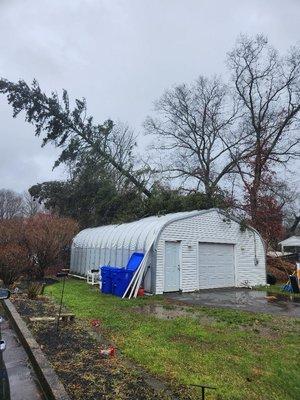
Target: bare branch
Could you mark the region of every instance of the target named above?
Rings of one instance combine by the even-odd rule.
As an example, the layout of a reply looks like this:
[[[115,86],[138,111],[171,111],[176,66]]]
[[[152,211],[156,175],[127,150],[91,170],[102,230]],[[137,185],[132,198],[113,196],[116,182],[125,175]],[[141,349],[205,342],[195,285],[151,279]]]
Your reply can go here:
[[[234,134],[233,128],[238,118],[238,106],[232,102],[226,87],[218,78],[210,79],[201,77],[192,85],[181,85],[165,92],[163,96],[156,102],[155,109],[157,114],[156,118],[147,118],[145,124],[146,132],[155,136],[155,148],[165,153],[165,161],[163,167],[163,172],[169,174],[170,178],[181,179],[181,185],[188,180],[193,181],[198,188],[202,187],[207,194],[213,194],[223,176],[232,172],[235,164],[230,156],[230,149],[241,143],[241,135]]]

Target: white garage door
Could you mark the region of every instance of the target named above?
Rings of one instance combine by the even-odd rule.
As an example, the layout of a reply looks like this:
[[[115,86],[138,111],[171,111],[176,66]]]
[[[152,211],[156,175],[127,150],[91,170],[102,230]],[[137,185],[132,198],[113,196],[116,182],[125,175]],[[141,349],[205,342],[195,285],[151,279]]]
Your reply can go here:
[[[204,243],[199,243],[199,251],[198,255],[199,261],[199,288],[201,289],[214,288],[231,287],[235,286],[234,273],[234,245],[230,244]]]

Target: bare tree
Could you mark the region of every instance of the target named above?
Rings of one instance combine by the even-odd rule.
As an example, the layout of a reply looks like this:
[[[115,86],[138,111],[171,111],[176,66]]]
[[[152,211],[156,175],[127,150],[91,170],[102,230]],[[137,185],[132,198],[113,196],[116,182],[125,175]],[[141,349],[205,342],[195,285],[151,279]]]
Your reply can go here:
[[[293,197],[292,200],[288,206],[284,209],[285,214],[286,236],[300,235],[300,192],[296,192]]]
[[[287,235],[290,236],[297,234],[299,235],[300,231],[299,233],[298,227],[300,222],[300,214],[294,214],[294,218],[293,222],[290,227],[289,227],[287,231]]]
[[[23,207],[23,201],[22,196],[12,190],[2,189],[0,191],[0,220],[3,219],[8,219],[21,216],[22,215]]]
[[[300,141],[299,132],[300,90],[300,50],[293,47],[286,56],[281,57],[275,49],[268,44],[268,40],[262,34],[252,38],[245,36],[240,37],[234,49],[228,56],[228,63],[232,72],[232,79],[237,101],[239,101],[242,112],[242,121],[241,125],[243,132],[247,137],[247,145],[249,150],[248,157],[240,159],[237,164],[237,168],[243,183],[249,203],[252,222],[256,224],[260,192],[263,187],[268,184],[270,173],[280,166],[285,167],[290,160],[300,156],[299,145]]]
[[[106,151],[120,166],[123,169],[129,170],[133,172],[135,164],[135,158],[133,153],[136,146],[136,137],[133,130],[126,124],[121,122],[117,122],[114,126],[110,135],[109,142],[106,147]],[[116,168],[112,167],[110,163],[106,163],[106,167],[110,173],[112,179],[116,183],[116,187],[120,190],[127,184],[130,182],[128,178]],[[134,174],[136,177],[139,173],[135,170]]]
[[[229,95],[227,88],[218,78],[210,79],[201,77],[192,85],[183,84],[165,92],[155,106],[157,117],[153,118],[148,117],[145,123],[146,132],[156,136],[154,148],[163,151],[163,170],[171,178],[179,178],[183,186],[189,186],[198,190],[202,188],[210,198],[217,191],[222,180],[229,174],[234,172],[237,160],[247,155],[247,146],[245,146],[245,135],[235,133],[238,116],[238,110]]]
[[[22,212],[23,216],[27,217],[31,217],[42,212],[45,212],[43,204],[40,203],[32,197],[28,191],[25,191],[23,195],[22,204],[23,202],[22,208]]]

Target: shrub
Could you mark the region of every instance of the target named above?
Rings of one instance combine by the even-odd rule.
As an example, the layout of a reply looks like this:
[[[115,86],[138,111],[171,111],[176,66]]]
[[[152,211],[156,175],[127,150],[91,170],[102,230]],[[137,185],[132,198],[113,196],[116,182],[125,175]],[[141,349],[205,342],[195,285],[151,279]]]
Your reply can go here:
[[[68,250],[72,239],[78,231],[78,226],[77,222],[69,218],[62,218],[54,215],[46,214],[39,214],[31,218],[30,218],[25,221],[25,240],[33,259],[35,267],[35,277],[39,279],[43,278],[45,269],[57,266],[58,265],[62,266],[65,256],[65,254]]]
[[[43,286],[41,283],[35,282],[31,282],[28,287],[27,290],[27,294],[30,299],[35,299],[40,295],[42,294]]]
[[[59,266],[61,267],[67,263],[67,256],[70,245],[72,239],[78,230],[78,225],[74,220],[67,218],[61,218],[57,216],[48,214],[38,214],[29,218],[17,218],[6,220],[0,220],[0,277],[4,282],[5,285],[11,285],[20,275],[25,273],[32,279],[36,278],[39,279],[43,278],[45,269],[51,268]]]
[[[15,282],[20,276],[26,272],[29,266],[30,262],[30,258],[27,249],[23,246],[17,243],[11,243],[0,246],[0,278],[2,279],[5,286],[8,286]]]

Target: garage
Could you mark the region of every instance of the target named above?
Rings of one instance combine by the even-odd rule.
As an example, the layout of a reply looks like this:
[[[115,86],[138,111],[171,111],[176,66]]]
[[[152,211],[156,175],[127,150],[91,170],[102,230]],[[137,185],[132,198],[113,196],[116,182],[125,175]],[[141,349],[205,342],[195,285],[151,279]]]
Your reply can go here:
[[[266,284],[265,259],[265,250],[263,241],[258,232],[249,226],[242,225],[239,220],[227,212],[217,209],[182,212],[148,217],[128,223],[86,229],[80,232],[73,240],[71,252],[71,272],[76,275],[85,276],[89,270],[94,269],[107,264],[118,267],[125,267],[133,252],[139,252],[144,254],[145,269],[141,280],[141,284],[146,292],[157,294],[176,292],[191,292],[210,288],[239,287],[261,285]]]
[[[199,243],[198,257],[199,263],[199,289],[234,287],[235,285],[235,276],[234,253],[234,244],[208,243]]]

